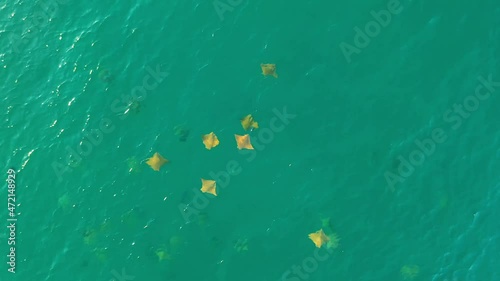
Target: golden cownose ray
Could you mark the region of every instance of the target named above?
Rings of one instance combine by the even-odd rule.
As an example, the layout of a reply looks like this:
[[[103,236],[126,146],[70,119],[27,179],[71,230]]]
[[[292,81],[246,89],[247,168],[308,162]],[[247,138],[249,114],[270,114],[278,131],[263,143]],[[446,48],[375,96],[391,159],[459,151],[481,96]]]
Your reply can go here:
[[[268,76],[270,75],[276,78],[278,78],[278,76],[276,72],[276,65],[274,64],[261,64],[262,73],[264,76]]]
[[[109,249],[105,248],[95,248],[93,251],[99,261],[104,263],[105,262],[107,261],[108,257],[107,250]]]
[[[96,230],[92,229],[88,230],[83,234],[83,240],[86,245],[94,244],[95,243],[97,238],[97,234]]]
[[[65,194],[58,198],[58,206],[62,208],[65,212],[66,211],[72,207],[76,206],[72,203],[72,200],[68,194],[69,193],[65,193]]]
[[[247,130],[251,128],[253,128],[257,129],[258,128],[258,124],[253,118],[251,114],[250,114],[246,116],[241,120],[241,124],[244,129]]]
[[[95,244],[97,241],[98,236],[104,234],[110,230],[110,222],[107,220],[100,224],[98,228],[87,229],[83,235],[83,239],[85,244],[89,245],[91,244]]]
[[[172,236],[169,240],[169,247],[172,253],[177,253],[180,249],[182,246],[184,242],[184,240],[182,237],[178,236]]]
[[[216,182],[212,180],[209,180],[201,179],[202,183],[201,191],[205,193],[209,193],[214,195],[217,196],[216,191]]]
[[[208,213],[204,212],[200,212],[197,217],[197,222],[199,226],[204,227],[208,226],[209,222]]]
[[[323,244],[327,243],[329,239],[325,234],[323,231],[323,229],[321,229],[316,232],[309,234],[308,236],[313,242],[317,248],[320,248]]]
[[[112,82],[114,78],[113,77],[110,71],[106,69],[104,69],[100,71],[99,75],[99,79],[100,79],[105,82],[108,83]]]
[[[327,233],[329,232],[333,232],[331,226],[330,218],[328,216],[327,218],[323,218],[321,219],[322,225],[322,229],[324,229]]]
[[[179,141],[184,142],[186,141],[189,135],[190,131],[189,129],[185,128],[185,126],[183,125],[178,125],[174,127],[174,133],[179,139]]]
[[[252,150],[254,149],[250,141],[250,137],[248,134],[241,136],[243,135],[236,135],[235,133],[236,144],[237,142],[237,148],[241,150],[242,149],[247,149]]]
[[[137,113],[140,111],[141,106],[140,102],[136,99],[131,99],[128,103],[126,109],[123,114],[127,114],[132,112]]]
[[[240,238],[235,243],[233,247],[238,252],[248,251],[248,239]]]
[[[331,222],[329,217],[327,218],[323,218],[321,219],[322,225],[322,230],[323,228],[325,234],[328,238],[328,241],[326,247],[336,249],[339,245],[340,239],[337,234],[333,230]]]
[[[405,280],[409,280],[413,279],[418,275],[420,270],[418,266],[416,265],[405,265],[401,268],[400,272],[402,276]]]
[[[161,166],[168,162],[168,160],[163,157],[158,153],[156,152],[151,158],[150,157],[146,163],[154,170],[157,171],[159,171]]]
[[[110,230],[110,228],[111,224],[110,224],[109,220],[105,220],[101,225],[100,223],[99,230],[101,232],[105,232]]]
[[[328,237],[327,248],[330,249],[330,248],[334,249],[338,248],[340,240],[340,239],[336,233],[332,233],[327,236]]]
[[[203,143],[208,150],[209,150],[219,145],[219,141],[216,135],[212,132],[208,134],[202,136]]]
[[[166,260],[171,260],[171,256],[170,255],[164,247],[163,248],[157,249],[155,252],[156,256],[157,256],[159,261]]]

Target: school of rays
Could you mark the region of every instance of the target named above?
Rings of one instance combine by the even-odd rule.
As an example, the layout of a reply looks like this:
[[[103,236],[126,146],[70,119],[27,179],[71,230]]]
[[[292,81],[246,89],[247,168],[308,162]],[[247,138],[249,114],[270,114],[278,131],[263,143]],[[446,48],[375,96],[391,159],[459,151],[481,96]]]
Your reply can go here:
[[[325,247],[331,249],[338,248],[340,239],[337,234],[333,230],[329,218],[321,220],[321,226],[318,230],[307,234],[309,238],[317,248]],[[240,118],[240,122],[243,132],[237,132],[233,135],[237,150],[254,150],[250,134],[255,130],[259,129],[259,124],[250,113]],[[172,237],[168,245],[165,244],[151,249],[151,253],[159,262],[172,260],[174,254],[182,243],[182,239],[178,237]],[[159,152],[154,152],[151,156],[141,162],[146,164],[155,172],[160,172],[166,164],[171,162]],[[201,136],[201,142],[206,150],[211,151],[223,145],[225,141],[224,138],[222,144],[214,131],[206,130],[210,132]],[[201,178],[201,183],[200,192],[208,194],[208,196],[214,198],[219,196],[217,188],[217,182],[212,179]],[[90,245],[95,243],[96,237],[104,230],[104,226],[99,227],[101,228],[88,230],[84,236],[84,242]],[[278,78],[275,64],[265,63],[260,64],[262,75]],[[183,125],[179,125],[174,128],[174,135],[178,137],[179,141],[184,142],[187,140],[190,131]],[[248,251],[248,239],[239,238],[235,243],[234,248],[236,252],[244,252]],[[140,167],[138,162],[135,157],[127,159],[128,168],[130,173],[136,173],[140,171]],[[414,268],[405,267],[400,271],[405,278],[413,278],[419,272]],[[111,81],[111,74],[105,71],[101,73],[100,78],[105,81]],[[106,257],[104,252],[95,254],[103,259]],[[136,211],[129,211],[125,217],[127,218]],[[200,213],[199,224],[202,225],[203,216]],[[67,200],[63,199],[59,200],[63,206]],[[138,109],[138,107],[130,108],[127,110]],[[233,150],[235,146],[230,146]]]

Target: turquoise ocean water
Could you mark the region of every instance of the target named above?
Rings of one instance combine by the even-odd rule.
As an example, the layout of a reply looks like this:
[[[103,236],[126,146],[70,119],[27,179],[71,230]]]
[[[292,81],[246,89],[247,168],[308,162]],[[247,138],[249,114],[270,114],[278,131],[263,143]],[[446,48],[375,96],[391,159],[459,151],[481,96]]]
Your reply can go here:
[[[500,281],[500,150],[499,96],[500,92],[500,3],[496,1],[385,1],[227,1],[205,1],[14,1],[0,3],[0,90],[2,122],[0,128],[0,164],[6,180],[9,167],[16,171],[15,273],[9,272],[8,185],[1,186],[1,257],[0,280],[229,281],[367,280]],[[322,228],[340,237],[338,248],[317,250],[307,235]],[[217,180],[217,196],[200,197],[200,178]],[[249,133],[255,151],[238,151],[233,135]],[[144,162],[156,152],[171,161],[156,172]],[[212,132],[218,136],[221,145],[207,151],[200,136]],[[239,120],[250,113],[259,124],[259,128],[245,133]],[[276,63],[278,78],[262,75],[260,63]],[[374,22],[374,14],[389,7],[398,13],[383,12],[382,25]],[[370,35],[359,35],[355,28],[366,29]],[[330,218],[330,227],[322,226],[323,218]],[[237,245],[246,245],[246,250],[238,251]],[[352,54],[344,55],[348,43]]]

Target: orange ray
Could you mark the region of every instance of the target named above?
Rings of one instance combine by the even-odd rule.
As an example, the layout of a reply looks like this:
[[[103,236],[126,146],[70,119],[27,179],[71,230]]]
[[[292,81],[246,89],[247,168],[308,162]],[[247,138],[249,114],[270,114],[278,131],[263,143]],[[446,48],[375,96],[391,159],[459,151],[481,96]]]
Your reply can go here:
[[[316,232],[309,234],[308,236],[314,243],[317,248],[320,248],[324,243],[328,242],[329,239],[325,234],[322,229],[321,229]]]
[[[252,150],[254,149],[250,141],[250,136],[247,134],[243,135],[243,136],[235,134],[235,137],[237,144],[238,149],[247,149]]]
[[[258,124],[253,118],[251,114],[250,114],[246,116],[241,120],[242,127],[246,130],[247,130],[252,127],[253,128],[258,128]]]
[[[278,78],[278,76],[276,72],[276,65],[274,64],[261,64],[262,73],[264,76],[268,76],[270,75],[276,78]]]
[[[206,148],[207,149],[209,150],[219,145],[219,141],[216,135],[212,132],[210,133],[202,136],[202,138],[203,142]]]
[[[212,180],[209,180],[201,179],[202,183],[201,191],[205,193],[210,193],[216,196],[217,196],[216,191],[216,182]]]
[[[151,158],[150,157],[146,163],[154,170],[157,171],[159,171],[161,166],[162,166],[166,163],[168,163],[168,160],[163,157],[158,153],[156,152]]]

